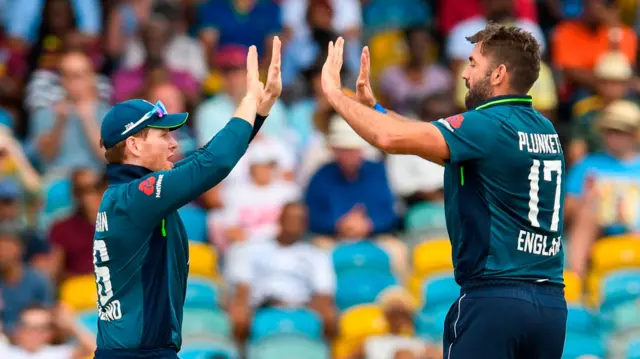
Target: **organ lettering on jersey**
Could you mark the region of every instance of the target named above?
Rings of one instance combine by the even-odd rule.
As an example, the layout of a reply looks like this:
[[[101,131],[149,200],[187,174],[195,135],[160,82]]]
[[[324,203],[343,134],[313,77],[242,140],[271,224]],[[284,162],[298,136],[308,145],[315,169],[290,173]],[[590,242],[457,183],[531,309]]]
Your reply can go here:
[[[561,236],[548,239],[548,236],[523,230],[520,230],[517,243],[517,250],[520,251],[543,256],[553,256],[560,252],[561,245]]]
[[[555,154],[562,153],[561,145],[557,134],[549,134],[527,133],[518,131],[519,141],[519,147],[520,151],[525,151],[536,154]]]

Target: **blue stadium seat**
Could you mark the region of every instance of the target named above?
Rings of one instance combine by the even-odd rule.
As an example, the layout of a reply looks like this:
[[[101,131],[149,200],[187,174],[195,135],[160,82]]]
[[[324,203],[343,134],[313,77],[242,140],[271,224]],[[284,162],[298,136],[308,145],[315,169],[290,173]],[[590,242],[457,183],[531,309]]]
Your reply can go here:
[[[213,281],[203,278],[193,277],[188,279],[185,304],[185,308],[191,308],[214,309],[218,307],[218,292],[219,290],[217,284]]]
[[[179,359],[235,359],[239,358],[238,352],[234,345],[230,342],[217,340],[214,338],[206,338],[191,340],[187,338],[183,344],[182,348],[178,355]]]
[[[640,359],[640,337],[635,337],[637,338],[632,339],[629,344],[626,351],[626,358],[629,359]]]
[[[596,335],[600,329],[599,318],[586,308],[580,305],[568,305],[567,328],[567,332],[569,333],[587,335]]]
[[[193,336],[204,335],[216,338],[231,338],[231,325],[227,314],[221,310],[199,309],[193,309],[185,308],[183,316],[183,320],[182,333],[184,337]]]
[[[416,0],[406,0],[402,1],[392,0],[372,0],[363,9],[363,18],[366,29],[378,32],[391,29],[400,29],[415,25],[420,25],[428,22],[431,16],[431,10],[428,4],[422,1]]]
[[[76,316],[77,320],[82,326],[93,334],[97,334],[98,313],[97,310],[89,310],[78,313]]]
[[[371,303],[375,301],[378,294],[386,288],[397,284],[396,278],[390,274],[381,273],[376,271],[359,270],[357,271],[351,271],[337,276],[337,284],[336,303],[339,309],[343,310],[359,304]]]
[[[607,332],[611,334],[620,334],[634,330],[640,330],[640,307],[636,301],[628,301],[628,302],[618,305],[610,312],[603,314],[603,319],[605,323]]]
[[[73,197],[70,179],[65,177],[66,178],[60,178],[52,179],[46,182],[43,189],[44,195],[44,203],[41,211],[39,215],[38,224],[41,229],[46,231],[52,223],[68,214],[70,214],[74,206]]]
[[[189,204],[177,210],[185,226],[188,240],[203,243],[207,243],[207,224],[206,222],[207,214],[205,210],[193,204]]]
[[[441,342],[443,334],[445,318],[448,313],[451,304],[447,305],[444,304],[440,306],[429,306],[428,309],[424,309],[415,316],[416,326],[416,334],[423,339],[432,342]]]
[[[597,357],[604,358],[606,351],[601,338],[599,336],[589,335],[585,335],[568,333],[566,337],[564,350],[562,359],[577,359],[581,356],[586,355],[592,355]]]
[[[608,274],[602,279],[601,290],[601,300],[600,311],[604,313],[608,313],[614,310],[616,306],[623,304],[629,301],[637,300],[640,296],[640,270],[622,270]]]
[[[247,359],[330,359],[330,352],[328,347],[324,342],[320,341],[311,340],[307,338],[294,336],[280,336],[268,338],[258,343],[249,345]]]
[[[353,270],[368,270],[379,271],[385,273],[391,273],[391,263],[390,258],[385,250],[370,240],[362,240],[354,243],[341,243],[332,251],[332,258],[335,271],[338,275]]]
[[[259,310],[256,314],[252,324],[251,335],[251,340],[255,343],[273,335],[281,335],[285,334],[302,336],[315,340],[321,340],[323,333],[323,325],[321,319],[315,312],[305,309],[287,309],[270,308]]]
[[[450,274],[445,276],[440,276],[428,278],[423,282],[423,295],[424,303],[423,307],[429,308],[433,306],[437,307],[442,306],[449,306],[457,300],[460,294],[460,286],[455,281],[454,277]]]

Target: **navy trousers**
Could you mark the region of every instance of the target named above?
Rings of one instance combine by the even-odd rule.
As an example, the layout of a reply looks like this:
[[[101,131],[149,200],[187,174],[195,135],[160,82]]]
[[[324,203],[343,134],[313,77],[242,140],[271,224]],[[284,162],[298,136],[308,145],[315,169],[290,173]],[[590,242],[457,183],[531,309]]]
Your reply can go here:
[[[535,283],[512,281],[478,281],[463,284],[460,297],[451,307],[445,319],[443,343],[444,359],[561,359],[563,351],[566,331],[567,309],[563,287],[547,283]]]
[[[172,348],[164,348],[160,349],[134,350],[121,350],[113,349],[109,350],[101,349],[97,349],[94,356],[94,359],[179,359],[176,350]]]

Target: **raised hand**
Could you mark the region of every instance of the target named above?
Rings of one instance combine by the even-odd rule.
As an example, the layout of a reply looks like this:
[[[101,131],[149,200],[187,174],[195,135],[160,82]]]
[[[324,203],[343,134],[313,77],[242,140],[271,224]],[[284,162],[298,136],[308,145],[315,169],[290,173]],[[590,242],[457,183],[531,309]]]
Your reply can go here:
[[[344,39],[340,36],[335,43],[330,42],[328,46],[328,53],[327,58],[322,70],[321,80],[323,91],[326,95],[337,89],[341,91],[341,84],[340,73],[343,62]]]
[[[364,46],[361,56],[361,62],[359,75],[357,79],[356,96],[356,100],[362,104],[369,107],[374,107],[377,102],[374,95],[372,87],[370,81],[370,53],[368,47]]]
[[[252,95],[255,99],[257,103],[260,103],[263,95],[264,90],[264,86],[259,77],[259,72],[258,57],[257,50],[255,46],[250,46],[247,57],[247,94]]]
[[[269,113],[272,107],[280,96],[283,88],[281,76],[281,42],[278,36],[274,36],[273,43],[271,61],[269,66],[266,84],[260,101],[258,107],[258,114],[265,116]]]

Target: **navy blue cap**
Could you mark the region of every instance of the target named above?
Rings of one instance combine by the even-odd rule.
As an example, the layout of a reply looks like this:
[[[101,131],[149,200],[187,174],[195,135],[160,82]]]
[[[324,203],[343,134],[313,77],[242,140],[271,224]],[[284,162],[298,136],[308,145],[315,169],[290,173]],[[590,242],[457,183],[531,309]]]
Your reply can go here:
[[[0,181],[0,199],[5,199],[14,200],[18,199],[21,195],[21,190],[20,186],[17,181],[10,178],[7,178]]]
[[[101,125],[101,138],[104,143],[106,149],[111,148],[128,137],[137,133],[147,127],[163,129],[175,130],[181,127],[185,124],[188,117],[188,113],[168,114],[163,104],[159,100],[155,105],[145,100],[139,99],[135,99],[115,104],[105,116]]]

